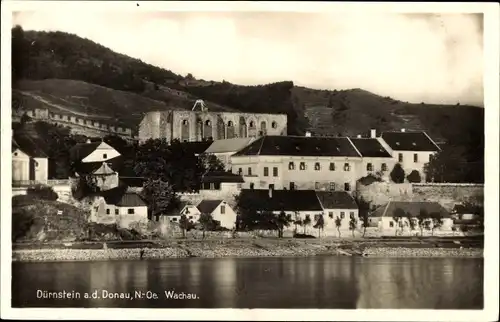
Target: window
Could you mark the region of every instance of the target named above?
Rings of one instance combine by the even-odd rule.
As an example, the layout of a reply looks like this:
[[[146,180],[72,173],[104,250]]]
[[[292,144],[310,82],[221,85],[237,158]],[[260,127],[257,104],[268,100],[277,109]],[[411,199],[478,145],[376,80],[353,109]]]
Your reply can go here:
[[[119,214],[119,210],[117,209],[115,209],[115,215],[118,215]]]
[[[305,170],[306,168],[305,162],[300,162],[299,169],[301,170]]]
[[[210,120],[206,120],[205,123],[206,126],[211,126],[211,124]]]
[[[173,222],[177,222],[177,218],[175,217],[173,218],[172,219]]]
[[[193,216],[189,216],[189,219],[193,219]]]
[[[250,183],[250,189],[254,189],[254,183]]]
[[[350,171],[350,164],[349,163],[345,163],[344,166],[344,171]]]
[[[263,170],[264,173],[262,174],[266,177],[269,176],[269,171],[268,167],[264,167],[264,172]]]
[[[310,216],[311,215],[307,214],[305,215],[305,219],[309,219],[310,221]]]
[[[295,169],[294,162],[289,162],[288,167],[289,170],[294,170]]]
[[[329,218],[333,219],[333,212],[330,211],[328,214]]]
[[[294,182],[290,182],[289,186],[290,188],[290,190],[294,190],[295,188],[295,183]]]
[[[318,171],[322,168],[321,167],[319,162],[316,162],[314,167],[316,171]]]
[[[216,182],[215,184],[214,182],[214,189],[216,190],[220,190],[221,188],[221,183],[220,182]]]
[[[184,125],[188,125],[188,121],[187,120],[183,120],[182,123]]]
[[[103,154],[103,158],[106,159],[107,158],[107,154]]]
[[[129,208],[128,210],[128,214],[134,214],[135,212],[136,211],[132,208]]]
[[[345,218],[345,212],[341,212],[340,214],[340,218],[343,219]]]
[[[249,127],[252,128],[256,127],[255,126],[255,125],[254,121],[250,121],[249,123]]]
[[[316,214],[315,216],[314,214],[314,221],[317,222],[319,220],[320,216],[321,215]]]
[[[413,158],[415,163],[418,162],[418,154],[416,153],[414,153]]]
[[[404,154],[400,153],[398,155],[398,162],[403,162],[403,155]]]
[[[269,184],[268,188],[271,190],[274,190],[274,184]]]
[[[354,212],[350,212],[350,218],[354,218],[355,216]]]
[[[225,214],[225,205],[222,205],[220,208],[220,212],[221,214]]]
[[[315,190],[319,190],[320,188],[320,183],[319,182],[315,182]]]
[[[334,164],[333,162],[329,164],[329,170],[331,171],[335,171],[335,162]]]
[[[373,171],[373,167],[372,163],[368,163],[367,166],[367,171]]]
[[[391,220],[389,224],[390,228],[393,228],[394,226],[394,222],[392,221]]]
[[[273,175],[274,177],[278,177],[278,168],[277,167],[273,167]]]
[[[252,174],[252,168],[250,167],[249,166],[247,172],[248,170],[248,175],[251,176]]]
[[[387,164],[386,163],[382,163],[381,168],[382,171],[387,171]]]
[[[350,191],[350,183],[345,183],[344,186],[344,190],[346,191]]]
[[[239,168],[238,170],[238,174],[241,175],[242,173],[242,168]]]
[[[330,182],[329,185],[329,190],[331,191],[335,191],[335,183],[334,182]]]
[[[110,208],[106,209],[106,214],[110,214],[110,209],[108,209]]]
[[[272,128],[275,129],[277,128],[277,122],[273,121],[272,124]]]
[[[230,127],[234,126],[233,125],[233,122],[232,121],[228,121],[228,122],[227,126]]]

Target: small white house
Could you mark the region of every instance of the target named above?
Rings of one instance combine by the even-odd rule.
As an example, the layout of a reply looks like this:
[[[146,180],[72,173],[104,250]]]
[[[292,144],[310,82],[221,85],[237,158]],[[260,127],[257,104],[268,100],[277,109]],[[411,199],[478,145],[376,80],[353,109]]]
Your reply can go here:
[[[12,139],[12,182],[15,184],[25,181],[33,181],[43,183],[47,181],[48,177],[48,157],[35,142],[33,142],[28,138],[18,137],[16,140]]]
[[[227,229],[234,229],[236,224],[236,220],[237,214],[227,202],[223,200],[202,200],[196,207],[200,214],[207,214],[211,215],[214,221],[218,222],[219,225]]]
[[[443,231],[451,231],[453,224],[453,220],[449,212],[437,202],[424,202],[402,201],[392,201],[387,204],[376,209],[369,217],[370,226],[376,226],[382,233],[386,233],[390,235],[403,234],[412,235],[416,235],[420,233],[420,228],[418,222],[419,217],[428,218],[424,221],[430,230],[433,226],[432,218],[438,215],[442,220],[442,226],[438,228],[434,232]],[[412,220],[414,224],[414,229],[412,230],[409,220]],[[429,230],[424,229],[424,234],[430,234]]]
[[[102,191],[116,188],[119,184],[119,176],[118,172],[113,169],[111,163],[103,162],[95,162],[91,163],[79,163],[75,166],[76,170],[76,177],[86,176],[90,176],[95,180],[96,184],[100,189]]]
[[[137,193],[129,191],[123,187],[118,187],[101,193],[101,194],[94,203],[91,213],[91,221],[108,224],[114,223],[123,228],[128,228],[133,223],[146,223],[148,220],[148,208],[146,203]]]

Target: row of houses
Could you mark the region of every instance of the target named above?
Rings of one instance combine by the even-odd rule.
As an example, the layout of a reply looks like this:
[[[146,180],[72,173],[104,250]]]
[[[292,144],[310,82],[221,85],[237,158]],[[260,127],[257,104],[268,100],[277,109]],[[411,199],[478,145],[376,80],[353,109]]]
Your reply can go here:
[[[155,220],[163,220],[173,223],[178,222],[183,214],[195,224],[202,213],[210,214],[224,228],[231,229],[235,227],[237,212],[235,197],[252,199],[261,211],[290,214],[294,221],[310,219],[311,228],[321,215],[324,221],[324,235],[334,235],[338,229],[347,230],[352,217],[360,226],[359,210],[348,186],[363,176],[374,171],[389,171],[396,162],[403,162],[410,154],[413,161],[426,160],[439,148],[424,132],[385,132],[379,137],[374,136],[372,130],[372,138],[331,138],[270,136],[254,139],[250,138],[188,143],[196,154],[206,153],[217,155],[226,166],[226,171],[206,173],[202,178],[202,185],[195,201],[182,195],[183,201],[178,209]],[[127,223],[148,220],[148,206],[138,193],[143,181],[139,178],[125,178],[119,176],[118,171],[123,160],[119,152],[104,141],[88,142],[75,145],[70,151],[70,157],[75,163],[75,178],[86,176],[94,177],[101,192],[92,205],[92,220],[100,222],[120,221]],[[406,219],[394,222],[395,213],[401,210],[410,217],[416,218],[423,211],[429,214],[439,214],[443,219],[443,229],[451,229],[453,222],[451,214],[437,203],[392,202],[372,212],[369,220],[370,226],[389,231],[411,226]],[[23,148],[13,140],[13,180],[43,180],[42,176],[31,169],[31,159],[42,160],[39,164],[44,164],[45,157],[32,148]],[[416,162],[408,162],[404,170],[422,170],[423,166]],[[338,228],[336,224],[337,217],[341,223]],[[27,158],[29,168],[25,172]],[[318,189],[317,182],[323,183]]]

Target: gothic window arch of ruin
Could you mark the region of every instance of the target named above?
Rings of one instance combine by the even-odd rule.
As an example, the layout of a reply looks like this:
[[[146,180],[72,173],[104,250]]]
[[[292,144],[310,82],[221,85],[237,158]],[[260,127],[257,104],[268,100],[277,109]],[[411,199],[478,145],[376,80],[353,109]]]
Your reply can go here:
[[[239,121],[239,137],[244,138],[248,137],[248,133],[247,124],[245,118],[242,116],[240,116]]]
[[[267,133],[267,122],[265,120],[261,120],[260,122],[259,133],[261,135],[266,135]]]
[[[235,129],[234,122],[231,120],[230,119],[227,123],[226,130],[226,135],[225,135],[227,139],[230,139],[235,137]]]
[[[189,121],[190,120],[184,119],[181,122],[181,142],[188,141],[190,140]]]

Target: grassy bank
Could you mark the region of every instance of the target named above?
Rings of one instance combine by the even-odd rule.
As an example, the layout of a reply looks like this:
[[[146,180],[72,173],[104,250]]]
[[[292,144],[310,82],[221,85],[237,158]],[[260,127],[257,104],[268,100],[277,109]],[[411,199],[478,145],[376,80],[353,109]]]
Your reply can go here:
[[[483,253],[482,245],[479,241],[472,239],[426,239],[404,240],[400,239],[390,240],[381,239],[365,240],[349,240],[327,239],[303,240],[289,238],[281,239],[264,238],[266,239],[230,239],[208,240],[179,240],[157,241],[124,242],[61,244],[13,244],[13,261],[78,261],[124,259],[140,259],[142,250],[142,259],[186,258],[193,257],[207,258],[230,257],[271,257],[328,255],[335,256],[394,257],[482,257]]]

